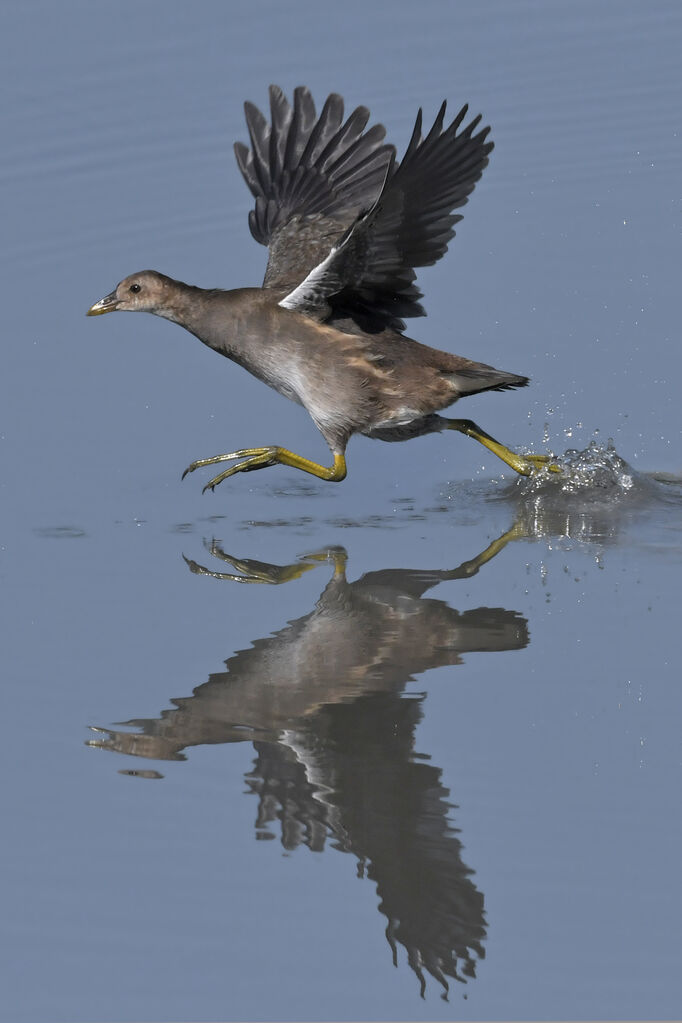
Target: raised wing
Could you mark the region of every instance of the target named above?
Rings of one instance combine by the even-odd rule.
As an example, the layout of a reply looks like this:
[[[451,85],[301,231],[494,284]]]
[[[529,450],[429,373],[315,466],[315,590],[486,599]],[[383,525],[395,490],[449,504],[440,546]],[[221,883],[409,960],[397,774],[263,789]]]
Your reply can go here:
[[[251,146],[236,142],[235,153],[239,167],[255,199],[255,206],[249,215],[249,226],[255,239],[271,249],[264,286],[286,292],[297,285],[329,252],[332,246],[361,213],[374,203],[382,187],[394,148],[383,143],[386,129],[380,124],[365,130],[370,115],[366,107],[357,107],[344,122],[344,104],[341,95],[330,94],[318,119],[310,92],[304,87],[295,88],[293,109],[281,89],[274,85],[270,87],[271,125],[252,103],[244,105]]]
[[[494,143],[487,141],[488,126],[474,134],[482,118],[478,115],[457,135],[468,109],[465,104],[448,128],[443,129],[446,105],[444,102],[427,137],[422,138],[422,111],[418,113],[414,130],[402,164],[391,161],[381,193],[371,209],[358,217],[333,249],[280,304],[318,318],[352,319],[365,330],[404,329],[403,317],[424,315],[414,268],[434,264],[445,252],[455,232],[452,226],[463,217],[452,212],[466,203],[487,164]]]

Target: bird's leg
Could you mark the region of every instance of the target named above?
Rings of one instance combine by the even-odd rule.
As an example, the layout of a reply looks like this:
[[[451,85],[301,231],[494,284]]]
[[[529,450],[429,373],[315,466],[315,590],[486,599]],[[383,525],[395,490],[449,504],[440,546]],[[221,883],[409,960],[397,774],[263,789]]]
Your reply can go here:
[[[497,441],[470,420],[460,419],[447,419],[447,429],[456,430],[478,441],[518,473],[527,476],[542,469],[557,473],[561,472],[561,468],[552,461],[552,456],[535,454],[521,455],[515,453]]]
[[[182,477],[202,467],[236,459],[243,459],[209,481],[202,490],[213,489],[227,478],[239,472],[247,472],[279,464],[285,465],[302,470],[321,479],[336,482],[343,480],[347,472],[344,454],[335,452],[333,466],[329,468],[278,446],[243,449],[205,459],[200,459],[190,464],[185,470]]]

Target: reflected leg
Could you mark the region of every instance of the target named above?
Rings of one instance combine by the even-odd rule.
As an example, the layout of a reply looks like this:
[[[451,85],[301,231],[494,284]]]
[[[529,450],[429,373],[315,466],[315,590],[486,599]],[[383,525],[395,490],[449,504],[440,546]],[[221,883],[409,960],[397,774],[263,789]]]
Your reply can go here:
[[[294,563],[282,566],[251,559],[240,559],[227,554],[214,540],[209,547],[211,555],[233,567],[236,571],[234,573],[213,571],[184,556],[183,558],[193,574],[208,576],[217,579],[250,584],[255,583],[277,585],[297,579],[320,564],[332,562],[334,569],[334,575],[344,574],[347,560],[347,553],[343,547],[331,547],[304,556]]]

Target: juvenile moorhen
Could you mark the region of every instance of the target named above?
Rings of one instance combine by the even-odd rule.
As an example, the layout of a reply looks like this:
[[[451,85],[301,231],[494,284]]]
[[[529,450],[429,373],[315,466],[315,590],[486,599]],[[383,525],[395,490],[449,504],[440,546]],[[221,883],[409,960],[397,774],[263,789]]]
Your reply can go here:
[[[245,448],[192,462],[182,476],[201,467],[241,459],[205,484],[212,489],[232,474],[284,463],[326,480],[341,481],[346,475],[345,447],[355,432],[386,441],[401,441],[432,432],[454,429],[479,441],[519,474],[528,475],[544,467],[558,472],[547,455],[517,455],[467,419],[449,419],[436,414],[468,394],[526,386],[529,379],[426,346],[405,336],[404,318],[424,315],[414,268],[434,264],[445,252],[461,215],[451,212],[465,205],[488,162],[493,143],[487,140],[489,127],[478,130],[480,114],[461,129],[468,108],[465,104],[449,126],[444,128],[445,102],[425,138],[420,109],[406,153],[398,164],[394,147],[383,143],[385,128],[378,124],[366,129],[370,111],[358,106],[345,121],[342,96],[330,94],[318,118],[309,89],[295,88],[293,108],[278,87],[270,86],[271,125],[253,104],[244,104],[251,145],[235,144],[237,163],[256,201],[248,219],[253,238],[270,249],[263,287],[226,290],[196,288],[149,270],[131,275],[87,311],[90,317],[117,310],[150,312],[179,324],[208,346],[237,363],[276,390],[305,407],[331,449],[334,464],[328,468],[279,446]]]

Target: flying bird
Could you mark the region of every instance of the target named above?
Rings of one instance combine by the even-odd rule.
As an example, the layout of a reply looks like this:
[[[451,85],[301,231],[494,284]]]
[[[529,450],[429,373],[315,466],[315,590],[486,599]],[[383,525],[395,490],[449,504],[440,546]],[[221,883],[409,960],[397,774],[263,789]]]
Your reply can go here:
[[[398,163],[395,147],[384,143],[385,129],[379,123],[368,128],[369,110],[360,105],[345,120],[343,97],[331,93],[318,116],[308,88],[296,87],[291,105],[279,87],[270,86],[270,123],[252,103],[244,104],[250,144],[235,143],[238,166],[256,202],[248,217],[251,234],[270,251],[262,288],[207,289],[191,286],[152,270],[134,273],[88,310],[88,317],[115,311],[145,311],[175,322],[282,394],[306,408],[329,447],[333,461],[327,467],[278,445],[244,448],[191,462],[182,476],[206,466],[233,463],[203,487],[213,489],[230,476],[279,464],[293,467],[324,480],[339,482],[347,476],[346,447],[354,433],[386,441],[401,441],[433,432],[454,430],[476,439],[519,474],[528,475],[544,468],[559,471],[547,455],[520,455],[505,447],[469,419],[448,419],[438,413],[468,395],[527,386],[528,378],[427,346],[405,336],[405,319],[425,315],[414,269],[434,264],[445,254],[460,214],[488,162],[493,146],[479,114],[466,124],[467,104],[446,127],[444,101],[428,134],[423,135],[421,108],[404,156]]]

